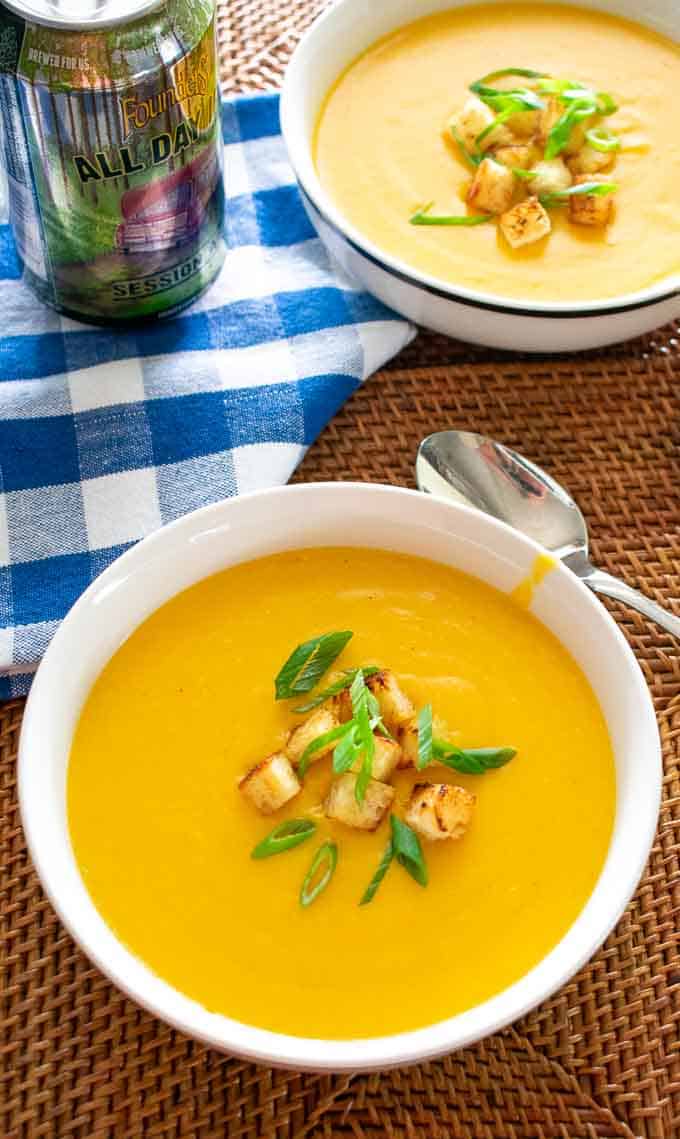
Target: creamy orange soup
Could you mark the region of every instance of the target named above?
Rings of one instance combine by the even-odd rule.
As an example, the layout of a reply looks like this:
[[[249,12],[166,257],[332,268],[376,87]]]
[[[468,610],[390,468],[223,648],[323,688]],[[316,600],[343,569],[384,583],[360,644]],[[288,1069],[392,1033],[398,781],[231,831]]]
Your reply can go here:
[[[598,12],[547,4],[503,4],[461,8],[418,21],[377,43],[346,70],[329,94],[319,119],[314,152],[320,179],[345,217],[380,248],[435,278],[479,290],[535,300],[593,300],[635,291],[680,270],[680,148],[674,95],[680,88],[680,47],[638,25]],[[618,185],[613,223],[599,229],[570,224],[566,208],[550,210],[553,232],[539,243],[512,250],[495,224],[451,229],[415,227],[407,220],[422,203],[435,202],[433,213],[462,214],[471,173],[444,130],[447,120],[465,101],[470,83],[497,68],[525,67],[572,79],[612,93],[621,109],[604,123],[621,137],[622,146],[612,175]]]
[[[611,745],[599,705],[583,674],[557,640],[516,601],[468,576],[425,560],[379,551],[337,548],[294,551],[238,566],[192,587],[152,615],[113,656],[88,696],[74,740],[68,772],[68,817],[75,856],[94,903],[120,939],[161,977],[209,1009],[264,1028],[323,1038],[351,1038],[414,1029],[469,1008],[517,981],[559,941],[586,902],[603,865],[613,824],[615,779]],[[239,775],[281,744],[291,721],[290,702],[274,702],[273,678],[295,644],[328,629],[350,629],[355,634],[339,660],[339,666],[389,665],[416,706],[432,702],[437,730],[462,746],[512,744],[518,753],[507,766],[475,778],[436,768],[436,778],[463,786],[478,796],[472,823],[462,840],[423,843],[430,883],[423,889],[399,866],[391,867],[371,905],[358,906],[390,833],[386,819],[374,833],[358,832],[323,817],[318,805],[331,779],[329,758],[312,765],[302,793],[269,819],[260,815],[238,790]],[[319,827],[313,840],[262,862],[250,858],[251,849],[283,818],[314,817]],[[297,896],[316,847],[329,837],[338,844],[338,865],[327,889],[305,910]],[[395,812],[400,812],[415,775],[399,774]]]

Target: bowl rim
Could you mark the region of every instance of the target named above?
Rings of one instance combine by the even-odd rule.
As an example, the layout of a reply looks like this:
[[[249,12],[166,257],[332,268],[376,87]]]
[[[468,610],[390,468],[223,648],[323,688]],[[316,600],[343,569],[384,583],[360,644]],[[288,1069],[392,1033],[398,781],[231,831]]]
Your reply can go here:
[[[313,60],[314,41],[326,25],[333,22],[343,10],[353,5],[360,6],[359,0],[336,0],[313,21],[300,39],[287,65],[280,97],[280,114],[281,128],[292,169],[303,195],[327,224],[358,253],[374,265],[406,284],[439,298],[475,308],[515,316],[578,319],[621,314],[680,298],[680,271],[669,274],[641,289],[618,296],[585,301],[540,301],[525,297],[506,297],[500,294],[456,284],[428,273],[385,251],[348,220],[324,188],[315,170],[310,139],[296,124],[296,104],[299,92],[299,77]],[[561,0],[567,5],[582,7],[576,0]],[[458,6],[457,0],[448,0],[452,9]],[[638,21],[644,28],[644,20]]]
[[[28,849],[42,884],[59,918],[90,960],[126,995],[165,1023],[206,1044],[271,1066],[313,1071],[369,1071],[420,1062],[471,1044],[517,1020],[561,988],[596,952],[620,918],[637,887],[652,846],[658,818],[662,773],[659,733],[651,695],[630,645],[606,609],[569,569],[559,561],[551,574],[561,577],[609,637],[635,687],[642,735],[645,739],[645,809],[626,845],[626,874],[616,876],[617,889],[602,896],[596,915],[592,905],[611,855],[612,843],[593,891],[562,939],[520,979],[470,1010],[414,1030],[369,1038],[333,1040],[294,1036],[255,1027],[209,1011],[159,977],[118,938],[99,913],[84,883],[67,835],[60,843],[78,878],[84,900],[71,900],[50,858],[50,838],[45,845],[40,823],[46,812],[66,821],[54,794],[45,796],[45,726],[58,715],[61,671],[79,658],[70,645],[71,629],[96,601],[143,569],[148,555],[167,545],[208,533],[233,509],[248,511],[251,502],[300,500],[300,504],[319,495],[348,500],[347,511],[357,496],[374,499],[377,512],[390,497],[401,510],[406,500],[430,505],[431,514],[474,516],[487,531],[480,544],[493,551],[495,536],[509,535],[532,557],[546,551],[537,543],[502,522],[469,507],[396,486],[356,482],[306,483],[254,491],[195,510],[148,536],[117,558],[88,588],[70,610],[48,648],[29,695],[20,737],[18,772],[20,812]],[[575,938],[580,933],[580,951],[554,969],[554,958],[563,956],[562,945]],[[128,635],[140,622],[113,622],[123,638]],[[457,1027],[481,1016],[483,1027]],[[585,929],[587,908],[593,908],[589,929]],[[116,949],[115,965],[105,951]],[[499,1004],[508,1006],[501,1016],[495,1010]],[[96,937],[90,928],[94,916]]]

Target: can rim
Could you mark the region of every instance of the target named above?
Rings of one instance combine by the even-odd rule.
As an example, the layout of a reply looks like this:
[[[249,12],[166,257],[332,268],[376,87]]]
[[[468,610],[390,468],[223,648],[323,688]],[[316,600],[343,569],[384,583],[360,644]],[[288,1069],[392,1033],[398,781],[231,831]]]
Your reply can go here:
[[[134,21],[163,6],[167,0],[137,0],[136,4],[132,3],[126,12],[120,15],[112,11],[106,14],[104,9],[98,14],[95,10],[90,17],[82,14],[73,16],[66,13],[62,15],[56,7],[52,10],[40,11],[40,0],[11,0],[2,0],[2,4],[13,13],[28,22],[44,26],[69,30],[106,29]],[[46,6],[52,7],[48,0],[43,0]]]

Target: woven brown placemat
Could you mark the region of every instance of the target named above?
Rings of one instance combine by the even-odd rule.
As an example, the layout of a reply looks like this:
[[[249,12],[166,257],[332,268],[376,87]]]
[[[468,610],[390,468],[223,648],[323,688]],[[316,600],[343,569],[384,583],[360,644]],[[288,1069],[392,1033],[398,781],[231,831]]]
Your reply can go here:
[[[0,1139],[328,1139],[335,1136],[356,1139],[673,1139],[680,1134],[680,956],[677,930],[680,907],[680,653],[668,636],[629,611],[615,610],[653,691],[664,743],[665,795],[658,835],[649,868],[633,902],[603,949],[560,993],[515,1026],[455,1055],[410,1069],[366,1076],[319,1076],[269,1071],[208,1050],[165,1026],[119,994],[82,955],[56,919],[29,864],[17,813],[15,769],[21,702],[0,707],[1,906],[3,922],[0,1028]],[[350,400],[310,451],[295,479],[361,479],[410,484],[416,444],[425,433],[447,426],[475,428],[517,446],[571,486],[591,524],[595,560],[662,602],[677,605],[680,588],[680,329],[668,328],[645,340],[579,358],[529,361],[424,334]],[[225,87],[230,90],[277,86],[286,56],[319,5],[312,0],[240,0],[222,10],[220,36]]]

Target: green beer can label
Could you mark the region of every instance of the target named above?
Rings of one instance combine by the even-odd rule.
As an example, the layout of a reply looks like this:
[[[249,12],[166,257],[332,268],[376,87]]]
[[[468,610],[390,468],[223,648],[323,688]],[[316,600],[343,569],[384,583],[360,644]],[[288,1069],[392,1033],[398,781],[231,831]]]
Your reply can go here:
[[[172,0],[140,18],[112,26],[49,26],[0,5],[0,107],[11,222],[26,277],[44,301],[73,316],[98,322],[121,321],[174,313],[191,302],[216,275],[224,259],[224,197],[213,0]]]

